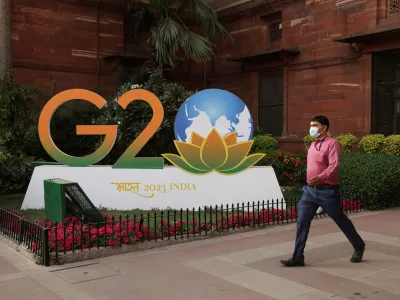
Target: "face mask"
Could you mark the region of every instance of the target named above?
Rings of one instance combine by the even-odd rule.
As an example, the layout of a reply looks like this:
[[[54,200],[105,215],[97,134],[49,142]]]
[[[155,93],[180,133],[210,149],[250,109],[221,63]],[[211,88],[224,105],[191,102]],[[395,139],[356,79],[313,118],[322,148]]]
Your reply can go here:
[[[318,138],[320,135],[319,131],[318,133],[318,128],[316,127],[310,127],[310,131],[309,132],[311,137],[314,138]]]

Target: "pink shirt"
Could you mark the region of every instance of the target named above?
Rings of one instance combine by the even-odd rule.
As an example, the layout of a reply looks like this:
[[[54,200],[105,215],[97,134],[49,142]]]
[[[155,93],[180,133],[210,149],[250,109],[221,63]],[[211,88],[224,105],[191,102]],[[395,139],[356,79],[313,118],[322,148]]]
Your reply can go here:
[[[321,178],[325,185],[338,185],[338,172],[340,157],[341,149],[341,145],[336,139],[326,136],[317,139],[312,143],[308,151],[307,160],[307,181],[316,176],[318,176]]]

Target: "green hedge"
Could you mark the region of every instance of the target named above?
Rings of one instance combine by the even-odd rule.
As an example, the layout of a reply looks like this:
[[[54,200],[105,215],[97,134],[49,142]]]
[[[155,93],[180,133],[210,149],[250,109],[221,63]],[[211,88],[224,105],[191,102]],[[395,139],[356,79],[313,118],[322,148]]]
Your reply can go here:
[[[346,134],[342,134],[336,137],[336,138],[341,145],[342,151],[343,152],[352,152],[353,148],[353,146],[357,143],[358,139],[353,135],[350,133]]]
[[[385,138],[384,144],[382,147],[382,153],[389,155],[393,155],[400,156],[400,135],[391,135]]]
[[[400,156],[400,135],[391,135],[386,137],[382,134],[372,134],[362,137],[359,143],[357,137],[350,133],[347,133],[334,137],[338,140],[342,147],[342,152],[353,152],[353,146],[358,143],[358,147],[360,152],[371,153],[377,153],[398,156]],[[308,135],[303,138],[304,144],[306,151],[314,140]],[[327,135],[332,136],[331,133]]]
[[[381,134],[372,134],[366,136],[362,138],[359,144],[359,148],[361,152],[372,153],[379,153],[389,155],[400,156],[400,135],[391,135],[386,137]]]
[[[356,152],[354,153],[343,153],[341,159],[339,173],[341,190],[343,198],[353,198],[358,195],[369,210],[373,210],[396,206],[400,204],[400,157],[386,155],[382,154]]]
[[[253,153],[265,153],[270,150],[277,150],[278,148],[278,141],[274,138],[269,136],[257,135],[259,136],[254,136],[253,141],[253,143],[251,151]]]
[[[0,194],[4,194],[15,193],[21,192],[27,186],[29,182],[32,170],[31,161],[34,159],[20,155],[12,155],[6,152],[0,152]]]
[[[373,210],[397,206],[400,205],[400,157],[391,155],[357,152],[342,152],[339,171],[339,181],[343,199],[362,200],[367,209]],[[257,165],[268,165],[273,167],[281,186],[299,186],[306,183],[306,157],[302,155],[295,155],[281,151],[269,150],[265,158],[260,161]]]
[[[359,144],[359,148],[361,152],[372,153],[380,153],[382,150],[385,143],[385,136],[382,134],[372,134],[366,136],[362,138]]]

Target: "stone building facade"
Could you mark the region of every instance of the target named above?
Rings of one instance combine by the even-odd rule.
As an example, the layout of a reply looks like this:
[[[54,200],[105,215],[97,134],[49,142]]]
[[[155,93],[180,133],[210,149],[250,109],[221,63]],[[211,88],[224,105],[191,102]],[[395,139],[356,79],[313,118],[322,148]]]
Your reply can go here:
[[[50,93],[55,93],[72,88],[83,88],[101,92],[114,89],[115,77],[112,71],[113,64],[103,58],[119,52],[123,47],[123,8],[110,5],[112,1],[48,0],[12,0],[11,11],[12,66],[16,77],[22,84],[32,84],[38,87],[46,88]]]
[[[325,114],[331,119],[331,130],[332,134],[349,133],[361,136],[371,133],[382,133],[386,135],[400,132],[400,0],[300,0],[296,1],[280,0],[210,0],[209,3],[217,9],[221,21],[235,40],[217,43],[216,56],[205,65],[183,62],[171,76],[191,88],[220,88],[229,90],[241,97],[251,109],[256,125],[279,139],[281,148],[298,152],[303,151],[302,138],[308,131],[309,118],[317,114]],[[124,34],[123,9],[116,6],[113,0],[92,1],[88,0],[14,0],[12,7],[12,59],[17,77],[21,82],[54,88],[56,92],[64,89],[80,87],[97,91],[101,88],[113,87],[115,80],[112,69],[116,62],[132,66],[146,58],[146,51],[141,48],[124,44]]]
[[[282,147],[296,152],[303,150],[302,137],[307,134],[309,121],[314,115],[321,114],[327,115],[331,121],[331,130],[333,134],[350,133],[361,136],[371,133],[382,133],[386,135],[400,132],[400,0],[315,0],[293,1],[255,0],[243,2],[239,5],[225,9],[219,12],[221,20],[235,39],[234,44],[220,45],[216,56],[212,62],[209,73],[208,86],[229,89],[247,102],[259,127],[279,138]]]

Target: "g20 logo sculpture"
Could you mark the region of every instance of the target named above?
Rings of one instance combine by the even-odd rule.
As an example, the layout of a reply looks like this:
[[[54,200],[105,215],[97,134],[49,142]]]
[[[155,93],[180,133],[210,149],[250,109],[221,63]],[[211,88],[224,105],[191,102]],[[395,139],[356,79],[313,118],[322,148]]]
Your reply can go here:
[[[238,97],[226,91],[213,89],[200,91],[187,99],[178,112],[175,122],[175,144],[180,155],[170,154],[165,154],[161,157],[135,157],[138,153],[156,132],[161,125],[164,117],[164,109],[158,97],[151,92],[141,89],[134,89],[123,94],[116,102],[125,110],[130,103],[139,100],[147,102],[153,111],[153,117],[145,128],[126,150],[113,166],[113,168],[154,169],[162,169],[164,165],[164,157],[177,167],[192,174],[200,175],[207,174],[214,171],[226,175],[232,175],[244,171],[258,162],[265,154],[254,154],[247,156],[252,144],[253,123],[247,107]],[[81,99],[89,102],[101,109],[106,105],[107,101],[96,93],[82,89],[70,89],[62,92],[53,97],[45,106],[40,114],[38,129],[41,142],[44,148],[51,157],[60,163],[73,167],[86,167],[98,162],[108,155],[115,143],[117,137],[118,125],[76,125],[76,135],[105,135],[104,140],[100,147],[92,154],[81,157],[75,157],[64,153],[55,145],[50,132],[50,122],[57,108],[69,101],[75,99]]]

